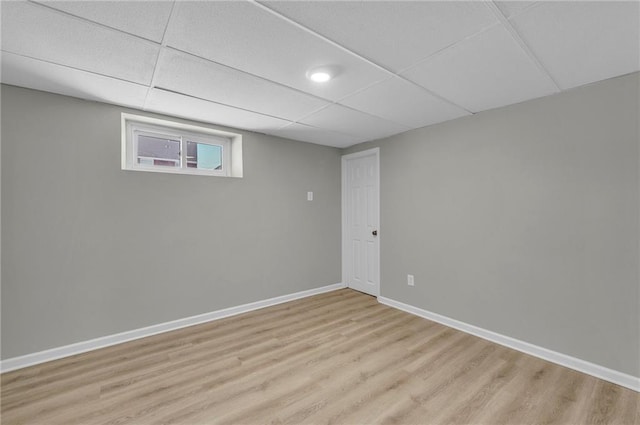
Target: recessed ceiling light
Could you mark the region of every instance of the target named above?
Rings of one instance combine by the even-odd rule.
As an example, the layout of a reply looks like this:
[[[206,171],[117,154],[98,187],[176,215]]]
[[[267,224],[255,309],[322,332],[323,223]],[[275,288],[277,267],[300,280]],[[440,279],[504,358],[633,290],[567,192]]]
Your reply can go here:
[[[335,75],[335,70],[331,67],[326,66],[324,67],[319,67],[308,70],[306,74],[307,78],[315,82],[323,83],[328,81],[332,79]]]
[[[312,81],[319,82],[326,82],[330,80],[331,79],[331,75],[330,74],[325,72],[317,71],[318,72],[311,73],[309,77]]]

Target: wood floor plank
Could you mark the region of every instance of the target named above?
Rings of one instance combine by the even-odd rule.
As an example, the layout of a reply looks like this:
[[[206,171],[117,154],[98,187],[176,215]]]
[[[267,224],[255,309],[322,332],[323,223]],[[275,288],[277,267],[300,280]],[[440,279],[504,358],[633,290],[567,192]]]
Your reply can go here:
[[[375,298],[347,289],[323,294],[70,357],[0,375],[0,420],[2,424],[114,424],[233,424],[595,424],[640,425],[640,394],[638,393],[379,304]]]
[[[134,353],[136,359],[141,359],[146,355],[154,355],[159,351],[178,349],[208,341],[224,342],[220,339],[224,335],[237,339],[249,334],[254,338],[268,329],[292,322],[292,318],[299,319],[302,313],[307,317],[322,317],[327,315],[328,301],[340,299],[342,307],[351,302],[355,303],[359,301],[350,294],[339,294],[336,291],[319,295],[312,300],[298,300],[272,307],[268,309],[263,309],[205,324],[193,326],[177,331],[164,333],[95,351],[65,358],[40,365],[28,369],[36,369],[38,373],[8,373],[2,375],[4,383],[9,383],[16,379],[20,380],[20,385],[11,385],[11,389],[22,390],[28,385],[40,387],[49,381],[58,382],[69,376],[74,377],[80,374],[84,375],[93,370],[121,363]],[[46,374],[46,378],[37,377],[38,374]]]
[[[246,364],[250,369],[234,380],[226,386],[217,381],[215,386],[209,386],[210,391],[201,397],[193,397],[185,401],[189,404],[174,412],[165,420],[169,422],[177,420],[179,415],[182,419],[204,412],[213,408],[220,411],[229,412],[241,411],[246,414],[248,408],[254,407],[251,402],[257,392],[261,399],[267,389],[270,393],[270,398],[274,396],[274,389],[284,380],[299,373],[300,369],[304,368],[306,377],[311,377],[316,369],[323,367],[332,368],[336,365],[341,354],[358,357],[363,353],[381,348],[382,343],[376,339],[369,336],[374,332],[370,323],[362,323],[360,334],[356,337],[348,338],[341,335],[334,341],[317,341],[316,345],[286,357],[287,368],[281,368],[283,358],[275,362],[271,360],[256,364]],[[381,328],[399,327],[408,320],[407,316],[390,312]],[[286,390],[296,393],[299,389],[290,390],[289,385],[280,385]],[[323,352],[330,354],[318,355],[318,347],[322,347]],[[222,420],[219,413],[216,420]]]

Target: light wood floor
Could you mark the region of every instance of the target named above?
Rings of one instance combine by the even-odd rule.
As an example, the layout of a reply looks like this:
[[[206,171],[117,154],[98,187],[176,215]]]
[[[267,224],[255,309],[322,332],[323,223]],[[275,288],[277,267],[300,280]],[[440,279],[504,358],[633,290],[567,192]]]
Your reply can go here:
[[[640,394],[379,304],[375,298],[345,289],[115,346],[1,375],[1,424],[137,424],[160,423],[191,424],[569,424],[640,424]]]

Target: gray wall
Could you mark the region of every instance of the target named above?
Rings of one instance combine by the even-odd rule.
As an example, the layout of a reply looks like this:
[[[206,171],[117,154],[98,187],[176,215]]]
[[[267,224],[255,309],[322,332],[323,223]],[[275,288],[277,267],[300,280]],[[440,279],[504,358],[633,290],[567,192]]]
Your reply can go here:
[[[1,323],[3,359],[241,304],[340,282],[340,150],[243,131],[244,179],[122,171],[120,167],[120,112],[135,110],[2,85],[2,314]],[[306,191],[314,191],[314,202],[306,201]]]
[[[339,150],[244,132],[244,179],[230,179],[120,171],[120,113],[122,108],[7,86],[2,86],[2,359],[340,281]],[[381,295],[630,374],[640,376],[639,201],[639,117],[640,73],[587,86],[558,95],[487,112],[347,149],[343,153],[381,146]],[[416,287],[406,286],[406,273],[415,274]],[[306,190],[315,191],[315,201],[306,202]]]
[[[379,145],[381,151],[381,295],[636,376],[640,376],[639,219],[639,77],[637,73],[572,90],[565,93],[483,113],[347,149],[345,154]],[[406,286],[406,274],[415,274],[415,287]]]

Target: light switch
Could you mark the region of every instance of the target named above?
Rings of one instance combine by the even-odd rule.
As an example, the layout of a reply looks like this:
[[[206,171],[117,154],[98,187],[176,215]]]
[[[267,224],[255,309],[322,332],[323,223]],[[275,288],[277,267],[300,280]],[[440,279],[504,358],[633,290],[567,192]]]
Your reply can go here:
[[[308,201],[312,201],[313,199],[313,193],[314,192],[311,191],[307,192],[307,199]]]

